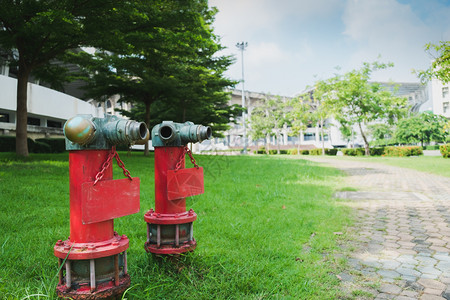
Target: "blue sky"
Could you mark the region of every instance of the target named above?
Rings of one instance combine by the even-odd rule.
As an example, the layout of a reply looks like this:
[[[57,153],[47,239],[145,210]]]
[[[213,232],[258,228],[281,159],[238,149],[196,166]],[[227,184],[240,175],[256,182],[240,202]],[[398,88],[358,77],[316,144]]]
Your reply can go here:
[[[429,65],[432,57],[423,50],[426,43],[450,39],[450,0],[213,0],[209,0],[210,5],[219,9],[214,26],[216,34],[220,36],[222,45],[228,48],[221,53],[235,55],[236,61],[226,74],[230,79],[241,80],[241,58],[239,50],[235,46],[237,42],[245,41],[249,43],[244,54],[245,90],[291,96],[302,91],[317,80],[329,78],[337,72],[336,67],[341,67],[340,73],[361,67],[362,62],[371,62],[377,60],[384,62],[393,62],[395,66],[389,69],[375,72],[372,78],[379,81],[418,82],[417,76],[412,73],[413,69],[426,69]]]

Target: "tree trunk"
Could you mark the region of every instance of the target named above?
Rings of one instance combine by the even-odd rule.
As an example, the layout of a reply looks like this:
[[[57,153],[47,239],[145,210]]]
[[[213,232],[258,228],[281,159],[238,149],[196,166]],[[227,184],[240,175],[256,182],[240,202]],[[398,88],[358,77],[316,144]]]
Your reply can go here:
[[[369,142],[368,144],[367,138],[364,133],[362,129],[361,123],[358,123],[358,124],[360,131],[361,135],[363,138],[365,145],[365,154],[366,156],[370,156],[370,151]]]
[[[149,130],[151,134],[150,123],[150,108],[151,102],[145,102],[145,123],[149,129]],[[144,152],[144,156],[149,156],[149,146],[148,141],[145,145]]]
[[[267,137],[266,135],[265,142],[265,150],[267,155],[269,155],[270,151],[269,147],[270,145],[270,135],[268,135]],[[267,138],[269,138],[269,143],[267,143]]]
[[[277,154],[280,155],[280,136],[281,134],[277,131],[276,137],[277,147]]]
[[[297,155],[300,155],[300,150],[301,152],[300,148],[301,144],[301,139],[302,131],[299,132],[299,137],[297,151]]]
[[[16,120],[16,155],[26,157],[29,155],[28,147],[27,142],[27,88],[29,76],[30,72],[19,59],[19,66],[17,82],[17,97]]]
[[[320,121],[321,134],[322,144],[322,155],[325,155],[324,138],[324,133],[323,124],[324,122],[322,118]]]

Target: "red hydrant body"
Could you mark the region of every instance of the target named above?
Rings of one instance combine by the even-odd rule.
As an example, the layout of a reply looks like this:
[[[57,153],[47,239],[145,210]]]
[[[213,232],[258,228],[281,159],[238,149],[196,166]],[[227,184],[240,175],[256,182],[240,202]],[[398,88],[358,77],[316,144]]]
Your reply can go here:
[[[96,119],[91,116],[78,116],[69,120],[65,125],[66,143],[69,153],[70,199],[70,236],[66,241],[59,240],[54,247],[54,254],[58,257],[60,267],[57,291],[59,297],[74,299],[108,299],[122,294],[130,285],[130,278],[127,271],[127,252],[129,241],[125,235],[118,235],[114,230],[114,218],[139,212],[139,178],[129,178],[113,181],[111,160],[117,153],[109,148],[109,144],[119,143],[122,139],[102,140],[102,126],[112,120]],[[71,133],[74,129],[69,126],[77,128],[76,137],[84,135],[84,139],[76,140]],[[89,135],[96,131],[97,137],[93,138]],[[85,140],[91,142],[89,147]],[[76,143],[70,142],[75,139]]]
[[[180,124],[166,121],[152,129],[152,141],[155,148],[155,210],[151,209],[145,214],[144,218],[147,223],[147,241],[145,245],[146,251],[157,254],[176,254],[194,250],[196,246],[196,242],[193,236],[193,223],[197,218],[197,214],[191,209],[186,212],[186,197],[203,193],[203,169],[197,166],[190,169],[185,169],[185,155],[188,150],[185,144],[186,140],[190,142],[201,141],[211,137],[211,128],[188,123]],[[179,135],[187,125],[195,134]]]

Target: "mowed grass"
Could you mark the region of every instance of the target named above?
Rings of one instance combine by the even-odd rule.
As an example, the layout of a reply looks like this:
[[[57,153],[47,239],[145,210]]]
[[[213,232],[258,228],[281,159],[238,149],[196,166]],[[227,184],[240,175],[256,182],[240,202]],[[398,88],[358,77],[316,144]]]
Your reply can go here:
[[[450,159],[443,158],[442,156],[420,156],[416,157],[337,157],[337,159],[362,160],[363,161],[381,163],[389,165],[413,169],[415,170],[443,176],[450,177]]]
[[[187,208],[193,208],[199,216],[194,225],[194,236],[198,243],[197,249],[192,253],[168,259],[145,253],[146,225],[142,217],[147,210],[154,207],[154,182],[153,156],[143,157],[141,153],[134,153],[130,156],[120,152],[122,160],[133,175],[141,178],[141,213],[115,219],[115,231],[129,237],[128,263],[132,284],[123,298],[132,299],[250,299],[272,298],[295,299],[331,299],[339,297],[339,281],[335,274],[339,273],[344,261],[334,258],[333,252],[339,251],[338,241],[344,237],[333,232],[344,231],[351,221],[349,209],[332,198],[332,194],[340,180],[341,173],[334,169],[320,166],[308,161],[279,157],[194,156],[205,171],[205,194],[187,199]],[[69,199],[68,154],[33,155],[25,161],[15,160],[14,155],[2,153],[0,158],[0,294],[2,299],[54,299],[57,280],[57,260],[53,255],[54,242],[69,237]],[[123,178],[121,170],[114,166],[114,178]]]

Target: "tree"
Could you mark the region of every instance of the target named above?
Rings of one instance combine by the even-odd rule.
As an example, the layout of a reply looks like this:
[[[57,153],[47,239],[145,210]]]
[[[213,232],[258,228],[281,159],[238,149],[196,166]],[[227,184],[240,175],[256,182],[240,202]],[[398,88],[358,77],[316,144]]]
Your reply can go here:
[[[321,139],[322,143],[322,155],[325,155],[324,138],[324,134],[325,120],[331,116],[331,100],[333,96],[334,92],[333,90],[334,88],[331,80],[320,80],[315,83],[314,88],[312,95],[313,99],[313,104],[315,107],[313,114],[313,118],[314,118],[320,130]]]
[[[279,141],[282,127],[287,123],[286,104],[281,97],[277,96],[276,97],[268,96],[263,101],[262,105],[255,107],[252,111],[250,119],[251,123],[250,134],[254,140],[264,138],[266,153],[269,154],[269,145],[266,139],[275,136],[277,141],[277,153],[280,153]]]
[[[402,143],[415,143],[420,142],[423,148],[424,144],[432,141],[441,142],[445,141],[448,135],[448,131],[446,128],[448,121],[445,117],[434,114],[430,112],[425,112],[400,120],[398,123],[395,135],[398,141]]]
[[[234,60],[229,56],[218,56],[217,52],[223,49],[213,31],[212,24],[216,10],[209,8],[206,0],[162,1],[140,1],[139,11],[142,16],[137,31],[129,32],[124,38],[128,47],[113,48],[95,55],[96,64],[84,64],[88,75],[88,94],[96,99],[117,94],[121,94],[121,101],[130,102],[146,109],[142,119],[150,127],[152,118],[157,119],[170,115],[174,121],[198,120],[205,125],[211,125],[215,132],[226,129],[229,117],[234,115],[238,110],[228,106],[229,95],[223,90],[237,83],[224,77],[224,73]],[[148,154],[148,146],[144,155]]]
[[[353,70],[343,75],[337,75],[333,80],[333,96],[329,98],[335,118],[345,127],[351,127],[356,124],[364,141],[365,147],[365,154],[370,155],[369,143],[365,131],[365,127],[371,122],[379,120],[392,124],[406,113],[407,109],[407,99],[395,96],[390,92],[383,89],[379,84],[368,82],[373,71],[393,66],[392,64],[386,64],[375,62],[371,64],[365,62],[362,68]]]
[[[374,141],[376,145],[387,145],[388,143],[388,139],[392,138],[393,134],[393,128],[389,124],[381,123],[374,123],[376,124],[372,124],[368,125],[368,129],[373,141]]]
[[[0,47],[2,51],[8,54],[8,63],[12,66],[17,68],[17,87],[16,152],[18,156],[28,156],[27,137],[27,87],[30,76],[38,76],[45,77],[52,73],[56,75],[64,75],[64,69],[61,65],[49,63],[55,60],[64,60],[67,53],[82,46],[100,46],[104,43],[114,40],[115,32],[120,26],[122,13],[127,12],[126,7],[128,2],[115,0],[103,1],[92,0],[88,1],[71,0],[61,1],[44,0],[38,1],[10,1],[0,0]],[[49,77],[55,80],[55,75]]]
[[[288,113],[289,124],[291,129],[289,133],[294,136],[298,136],[297,153],[300,154],[301,138],[309,123],[311,119],[311,105],[304,101],[305,96],[301,97],[297,97],[290,100],[290,110]],[[309,97],[309,93],[307,96]]]
[[[428,81],[433,78],[436,78],[440,80],[445,83],[450,83],[450,41],[442,41],[437,44],[428,43],[425,47],[425,49],[430,55],[433,59],[433,61],[429,69],[422,71],[417,72],[420,79],[424,82]]]

